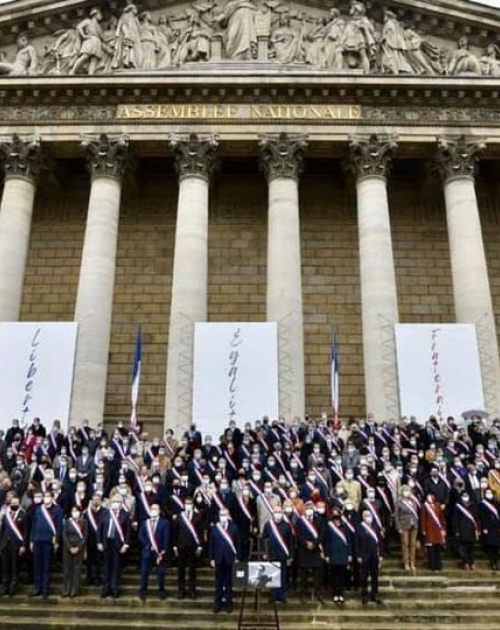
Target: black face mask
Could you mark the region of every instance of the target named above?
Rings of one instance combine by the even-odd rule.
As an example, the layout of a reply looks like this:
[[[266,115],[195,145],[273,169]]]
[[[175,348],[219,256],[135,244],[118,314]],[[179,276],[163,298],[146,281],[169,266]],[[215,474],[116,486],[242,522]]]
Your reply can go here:
[[[18,511],[20,506],[18,505],[14,505],[16,506],[11,506],[11,510],[15,512]]]

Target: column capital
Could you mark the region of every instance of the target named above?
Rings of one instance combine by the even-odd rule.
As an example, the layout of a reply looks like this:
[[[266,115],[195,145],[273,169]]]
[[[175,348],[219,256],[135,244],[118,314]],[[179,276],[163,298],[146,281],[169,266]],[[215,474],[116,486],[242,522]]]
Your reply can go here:
[[[474,179],[477,163],[479,159],[479,154],[486,148],[486,144],[482,140],[468,141],[464,135],[454,139],[453,138],[439,137],[438,141],[437,165],[440,173],[444,181],[448,182],[454,179],[461,178]]]
[[[106,177],[121,180],[128,165],[129,159],[129,138],[126,136],[122,136],[116,139],[112,139],[106,134],[101,134],[98,138],[94,139],[90,138],[82,138],[82,145],[86,151],[86,155],[92,179],[98,177]]]
[[[203,138],[193,133],[185,138],[173,135],[170,140],[170,145],[174,152],[176,169],[180,179],[187,177],[199,177],[209,181],[217,167],[217,150],[219,143],[215,135]]]
[[[282,133],[278,135],[266,135],[262,136],[259,143],[261,155],[261,168],[265,173],[268,180],[284,177],[285,178],[292,178],[297,180],[303,169],[303,163],[305,151],[307,147],[306,137],[301,134],[290,134]]]
[[[392,153],[397,147],[397,136],[384,136],[373,134],[365,137],[351,136],[349,139],[350,163],[350,167],[357,180],[367,177],[380,177],[385,179],[390,169]]]
[[[0,142],[0,159],[4,165],[5,177],[26,178],[35,181],[39,174],[42,166],[41,140],[37,137],[24,140],[14,133],[11,140]]]

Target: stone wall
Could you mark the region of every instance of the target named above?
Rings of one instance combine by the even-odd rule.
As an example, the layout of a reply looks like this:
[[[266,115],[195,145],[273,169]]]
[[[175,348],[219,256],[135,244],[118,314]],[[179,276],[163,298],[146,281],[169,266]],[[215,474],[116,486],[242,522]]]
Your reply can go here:
[[[137,325],[143,324],[144,357],[139,410],[150,430],[157,432],[162,423],[164,400],[166,351],[177,194],[177,184],[170,167],[149,169],[145,162],[133,180],[125,185],[120,226],[106,411],[109,418],[128,417],[130,410],[130,377]],[[309,412],[315,414],[328,408],[330,397],[330,345],[334,325],[338,330],[341,359],[341,414],[360,415],[364,410],[361,315],[355,193],[337,164],[325,171],[311,166],[300,181],[306,369],[306,398]],[[217,177],[211,191],[209,246],[209,321],[265,321],[267,222],[267,190],[261,174],[223,173]],[[450,266],[444,206],[439,184],[409,164],[396,166],[389,190],[401,322],[452,322],[454,317]],[[89,179],[81,170],[66,178],[60,186],[45,186],[37,197],[22,310],[22,320],[65,321],[73,317],[88,197]],[[486,171],[478,187],[495,310],[500,316],[500,256],[499,203],[493,175]]]

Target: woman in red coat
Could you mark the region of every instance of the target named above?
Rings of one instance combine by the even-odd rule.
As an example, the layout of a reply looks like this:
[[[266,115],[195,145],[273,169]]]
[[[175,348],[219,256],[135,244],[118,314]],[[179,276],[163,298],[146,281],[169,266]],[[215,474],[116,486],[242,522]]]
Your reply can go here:
[[[446,541],[446,526],[442,507],[431,492],[427,494],[425,502],[422,504],[420,518],[420,528],[426,550],[429,569],[433,571],[442,571],[442,560],[441,556],[442,548]]]

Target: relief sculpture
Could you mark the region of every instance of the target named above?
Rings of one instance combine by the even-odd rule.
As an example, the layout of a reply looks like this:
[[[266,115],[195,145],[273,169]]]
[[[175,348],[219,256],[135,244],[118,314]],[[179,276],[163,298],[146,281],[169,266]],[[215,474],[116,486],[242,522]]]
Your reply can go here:
[[[145,73],[172,70],[191,64],[238,62],[286,66],[337,73],[377,74],[388,75],[500,76],[500,48],[492,42],[483,50],[471,47],[467,36],[461,36],[456,43],[447,45],[429,35],[424,35],[412,22],[400,20],[395,11],[386,8],[377,22],[370,14],[367,3],[361,0],[351,0],[346,10],[341,12],[333,3],[323,9],[312,9],[282,0],[201,0],[171,8],[169,13],[147,10],[136,0],[124,0],[124,5],[114,13],[107,13],[99,8],[90,8],[88,15],[69,28],[55,31],[43,50],[24,33],[19,36],[16,50],[0,51],[0,74],[16,76],[41,74],[56,75],[85,75],[139,72]]]

